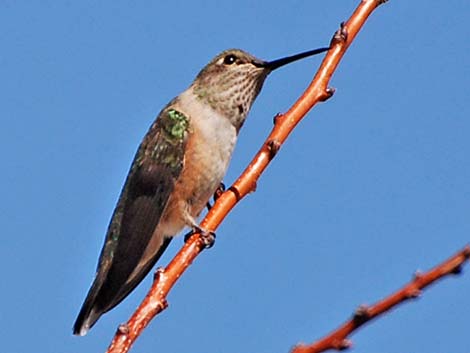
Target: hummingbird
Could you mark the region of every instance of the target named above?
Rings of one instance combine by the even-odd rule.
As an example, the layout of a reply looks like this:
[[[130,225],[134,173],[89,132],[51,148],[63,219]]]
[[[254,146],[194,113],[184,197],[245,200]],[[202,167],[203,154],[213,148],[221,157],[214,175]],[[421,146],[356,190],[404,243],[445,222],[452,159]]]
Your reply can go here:
[[[271,61],[263,61],[240,49],[232,49],[224,51],[211,60],[199,73],[189,87],[165,106],[149,129],[137,151],[109,225],[93,282],[73,327],[73,334],[84,336],[101,316],[119,304],[139,284],[152,268],[168,246],[172,238],[187,227],[207,235],[212,233],[199,227],[197,219],[221,183],[229,164],[239,132],[267,76],[279,67],[300,59],[327,51],[330,48],[321,48]]]

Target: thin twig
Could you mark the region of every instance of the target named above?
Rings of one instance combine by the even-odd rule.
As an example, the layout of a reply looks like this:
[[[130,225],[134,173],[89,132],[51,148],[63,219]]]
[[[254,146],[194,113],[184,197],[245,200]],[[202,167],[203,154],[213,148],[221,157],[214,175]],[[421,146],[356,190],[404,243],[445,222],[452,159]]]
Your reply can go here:
[[[309,345],[299,345],[293,348],[292,353],[317,353],[324,352],[328,350],[341,350],[351,347],[351,342],[348,338],[353,332],[366,323],[390,310],[401,303],[420,296],[421,290],[445,276],[460,273],[462,266],[470,257],[470,246],[469,244],[456,254],[427,272],[423,273],[415,273],[413,280],[403,287],[382,300],[370,306],[362,305],[356,310],[351,319],[345,322],[335,330],[326,336]]]
[[[257,181],[272,159],[295,127],[315,104],[327,100],[335,91],[327,86],[329,81],[345,52],[373,10],[381,4],[384,0],[362,0],[359,6],[351,17],[335,34],[332,40],[330,49],[324,59],[313,80],[307,89],[287,113],[277,116],[274,128],[252,161],[235,183],[219,197],[211,209],[201,223],[201,228],[215,230],[231,210],[242,198],[255,189]],[[166,268],[157,270],[154,282],[148,294],[127,323],[120,326],[115,335],[108,349],[107,353],[123,353],[128,351],[133,343],[150,321],[154,317],[167,307],[166,297],[175,283],[192,262],[204,248],[200,234],[195,233],[186,243]]]

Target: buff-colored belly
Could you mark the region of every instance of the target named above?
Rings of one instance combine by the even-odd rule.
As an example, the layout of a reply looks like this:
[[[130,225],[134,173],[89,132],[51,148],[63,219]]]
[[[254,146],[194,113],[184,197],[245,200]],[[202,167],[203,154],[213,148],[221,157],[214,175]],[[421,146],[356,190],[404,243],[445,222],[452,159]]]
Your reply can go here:
[[[177,234],[186,226],[190,227],[194,226],[197,218],[220,184],[226,172],[234,146],[236,135],[235,131],[228,136],[224,136],[220,131],[211,131],[211,135],[202,127],[194,126],[193,130],[188,139],[186,150],[183,170],[175,185],[174,190],[163,215],[160,230],[167,236],[172,236]]]

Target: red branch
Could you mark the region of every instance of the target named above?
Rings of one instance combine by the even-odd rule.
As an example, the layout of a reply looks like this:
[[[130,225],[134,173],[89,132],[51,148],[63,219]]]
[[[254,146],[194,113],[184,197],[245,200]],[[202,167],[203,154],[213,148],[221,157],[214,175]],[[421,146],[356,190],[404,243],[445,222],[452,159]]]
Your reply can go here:
[[[277,116],[275,120],[275,126],[257,154],[243,173],[233,185],[219,197],[211,209],[201,223],[202,228],[215,231],[220,224],[230,211],[241,199],[255,189],[257,181],[284,142],[295,127],[315,104],[327,100],[334,93],[333,89],[328,88],[328,83],[347,49],[369,16],[385,0],[362,0],[350,19],[335,33],[329,50],[309,87],[287,113]],[[166,297],[177,280],[205,247],[200,234],[194,234],[185,244],[166,268],[157,270],[154,282],[148,294],[127,323],[120,326],[108,349],[108,353],[123,353],[128,351],[133,343],[150,321],[154,317],[167,307]]]
[[[353,332],[366,323],[390,310],[396,306],[410,299],[416,298],[421,294],[421,290],[445,276],[453,274],[459,274],[465,261],[470,258],[470,245],[468,245],[456,254],[427,272],[423,273],[415,273],[413,280],[403,287],[394,293],[380,301],[370,306],[362,305],[356,310],[352,318],[344,323],[331,333],[323,338],[310,345],[299,345],[293,348],[292,353],[317,353],[324,352],[328,350],[342,350],[351,347],[351,341],[346,338]]]

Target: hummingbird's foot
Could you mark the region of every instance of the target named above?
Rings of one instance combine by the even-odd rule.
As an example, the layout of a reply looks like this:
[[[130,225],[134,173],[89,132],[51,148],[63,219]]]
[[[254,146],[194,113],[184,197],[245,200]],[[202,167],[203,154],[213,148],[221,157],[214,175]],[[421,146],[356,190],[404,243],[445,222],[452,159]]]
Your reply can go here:
[[[225,190],[226,190],[225,185],[222,181],[214,193],[213,197],[214,201],[215,202],[222,194]],[[208,201],[206,205],[206,209],[207,207],[208,211],[210,211],[212,207],[211,203]]]
[[[223,193],[226,189],[225,184],[222,182],[220,182],[220,184],[216,190],[213,197],[215,202],[217,200]]]
[[[205,247],[205,249],[209,249],[210,248],[214,245],[216,237],[216,233],[212,231],[204,231],[206,232],[201,232],[201,238]]]
[[[194,231],[191,231],[187,233],[184,236],[184,241],[185,243],[188,242],[191,237],[194,233]]]
[[[192,231],[188,232],[184,237],[184,241],[187,242],[195,233],[199,233],[201,235],[201,239],[204,246],[207,249],[211,248],[214,245],[216,237],[216,233],[212,231],[209,231],[205,229],[198,226],[194,226]]]
[[[216,237],[216,233],[200,227],[201,226],[195,226],[193,232],[197,232],[201,235],[201,239],[205,249],[209,249],[210,248],[214,245]]]

